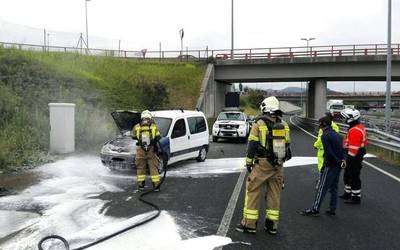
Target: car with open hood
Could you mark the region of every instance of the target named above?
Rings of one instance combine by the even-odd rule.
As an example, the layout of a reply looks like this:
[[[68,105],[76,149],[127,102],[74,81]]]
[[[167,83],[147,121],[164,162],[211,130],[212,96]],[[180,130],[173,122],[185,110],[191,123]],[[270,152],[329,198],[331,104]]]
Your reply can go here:
[[[111,169],[120,168],[130,168],[134,167],[134,164],[136,152],[136,141],[131,137],[131,133],[132,129],[136,124],[140,123],[141,117],[141,113],[134,111],[115,111],[111,113],[111,114],[117,127],[118,127],[120,133],[114,138],[104,143],[100,153],[102,163]]]
[[[208,152],[209,138],[208,126],[204,114],[200,111],[174,110],[165,110],[163,111],[151,111],[153,119],[160,131],[161,137],[158,147],[159,157],[161,159],[159,168],[172,163],[193,158],[199,161],[204,161]],[[120,132],[118,136],[104,143],[100,154],[102,163],[111,169],[120,168],[131,168],[135,167],[136,146],[137,141],[132,139],[131,132],[133,127],[140,122],[140,113],[135,111],[116,111],[111,114]]]

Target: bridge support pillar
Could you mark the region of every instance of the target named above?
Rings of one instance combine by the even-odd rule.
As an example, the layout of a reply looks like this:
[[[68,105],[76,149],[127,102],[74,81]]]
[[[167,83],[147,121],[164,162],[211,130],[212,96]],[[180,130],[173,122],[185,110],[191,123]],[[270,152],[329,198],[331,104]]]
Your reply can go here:
[[[313,118],[318,119],[322,117],[326,111],[327,93],[327,81],[324,79],[317,79],[309,82],[308,95],[307,116],[309,118]]]
[[[204,112],[207,118],[216,117],[219,113],[225,106],[225,96],[226,92],[230,91],[232,85],[221,82],[215,81],[214,76],[214,64],[209,64],[207,68],[200,92],[200,96],[197,103],[196,108],[197,108]]]

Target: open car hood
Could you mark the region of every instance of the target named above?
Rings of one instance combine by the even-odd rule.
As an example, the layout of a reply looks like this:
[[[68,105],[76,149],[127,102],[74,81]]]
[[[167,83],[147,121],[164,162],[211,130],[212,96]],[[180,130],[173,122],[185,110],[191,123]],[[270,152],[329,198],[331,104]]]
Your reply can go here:
[[[121,133],[128,132],[126,131],[131,131],[133,127],[141,121],[141,114],[140,112],[132,111],[115,111],[110,114],[113,118]]]

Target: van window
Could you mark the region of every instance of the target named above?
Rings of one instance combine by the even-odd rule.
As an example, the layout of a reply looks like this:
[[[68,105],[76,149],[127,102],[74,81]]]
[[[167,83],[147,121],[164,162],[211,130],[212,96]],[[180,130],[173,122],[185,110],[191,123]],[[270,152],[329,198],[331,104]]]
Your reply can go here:
[[[171,139],[179,137],[186,135],[186,128],[185,124],[184,119],[180,119],[178,120],[177,120],[173,128],[172,135],[171,134]]]
[[[204,118],[200,116],[201,117],[191,117],[187,118],[189,126],[190,133],[193,134],[200,133],[206,131],[206,124]]]
[[[172,122],[172,119],[168,118],[158,117],[153,117],[154,120],[159,130],[162,137],[168,136],[167,135],[169,131],[170,127],[170,126]]]

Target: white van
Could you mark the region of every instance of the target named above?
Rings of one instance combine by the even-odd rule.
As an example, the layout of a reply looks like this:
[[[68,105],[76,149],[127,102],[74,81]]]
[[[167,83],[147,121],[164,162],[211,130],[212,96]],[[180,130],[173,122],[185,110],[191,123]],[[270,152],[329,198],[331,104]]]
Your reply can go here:
[[[155,111],[151,112],[156,123],[160,131],[162,137],[168,137],[170,142],[170,157],[168,161],[168,165],[182,160],[191,159],[195,158],[198,161],[205,161],[209,146],[209,131],[206,118],[202,111],[173,110],[166,110],[164,111]]]

